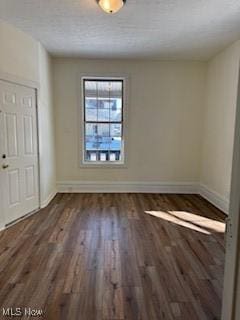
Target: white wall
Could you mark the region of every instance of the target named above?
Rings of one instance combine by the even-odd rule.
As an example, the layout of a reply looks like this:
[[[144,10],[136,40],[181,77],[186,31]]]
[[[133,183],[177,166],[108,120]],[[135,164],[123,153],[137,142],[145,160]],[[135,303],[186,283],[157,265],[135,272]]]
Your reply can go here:
[[[206,68],[205,63],[197,62],[118,61],[117,61],[66,59],[53,59],[54,94],[56,114],[57,180],[62,182],[71,181],[82,181],[163,182],[195,182],[199,180],[201,150],[202,114],[204,99],[205,74]],[[80,91],[80,73],[109,74],[113,73],[120,74],[127,73],[130,77],[130,96],[128,110],[128,141],[127,168],[107,169],[92,169],[80,167],[78,143],[81,138],[80,133],[79,113],[80,103],[79,95]]]
[[[173,182],[200,182],[215,197],[228,203],[230,186],[234,127],[240,42],[237,42],[212,59],[208,63],[192,62],[122,61],[63,59],[53,59],[54,96],[56,109],[54,114],[51,92],[51,61],[49,56],[41,45],[29,36],[0,20],[0,71],[21,78],[37,82],[40,86],[39,115],[41,183],[41,201],[43,205],[55,191],[54,117],[56,119],[56,129],[57,181],[80,181]],[[78,117],[80,82],[80,73],[125,73],[130,75],[129,127],[128,138],[129,143],[127,168],[119,169],[84,169],[80,167],[78,143],[81,138]]]
[[[40,84],[39,97],[38,96],[39,102],[39,140],[40,162],[40,183],[41,181],[40,189],[41,201],[41,205],[43,208],[56,193],[56,170],[55,153],[54,118],[54,113],[52,93],[52,75],[51,58],[44,48],[39,44],[39,80]]]
[[[206,97],[204,116],[204,123],[202,135],[203,145],[201,175],[201,184],[205,186],[212,196],[221,201],[226,207],[229,201],[233,149],[234,133],[235,117],[237,96],[238,76],[240,52],[240,40],[209,61],[207,67],[207,74]]]
[[[50,91],[51,93],[51,77],[50,58],[44,48],[36,41],[29,36],[12,26],[0,20],[0,71],[1,75],[13,77],[16,80],[27,80],[38,84],[40,89],[39,102],[39,116],[40,159],[40,168],[41,166],[40,179],[41,201],[44,205],[55,189],[55,178],[54,135],[53,106]],[[3,225],[3,220],[0,213],[0,229]]]
[[[39,81],[38,70],[38,42],[26,34],[12,26],[0,20],[0,71],[9,74],[28,80],[35,81]]]

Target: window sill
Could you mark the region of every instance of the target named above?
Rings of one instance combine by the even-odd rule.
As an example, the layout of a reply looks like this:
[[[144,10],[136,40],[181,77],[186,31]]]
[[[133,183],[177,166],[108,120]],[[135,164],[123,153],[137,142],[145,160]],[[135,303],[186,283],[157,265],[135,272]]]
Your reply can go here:
[[[80,165],[81,168],[99,169],[122,169],[127,168],[126,164],[124,163],[96,163],[82,162]]]

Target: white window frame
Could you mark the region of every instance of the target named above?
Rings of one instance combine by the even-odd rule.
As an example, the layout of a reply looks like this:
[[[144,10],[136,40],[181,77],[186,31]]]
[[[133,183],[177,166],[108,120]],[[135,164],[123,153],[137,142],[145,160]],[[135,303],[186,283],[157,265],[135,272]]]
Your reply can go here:
[[[85,74],[81,76],[81,87],[80,94],[81,92],[80,102],[81,100],[80,119],[80,167],[91,168],[126,168],[127,164],[127,160],[126,156],[127,152],[127,113],[128,91],[129,79],[127,75],[118,75],[114,74],[113,76],[112,74],[96,75],[98,76]],[[84,128],[85,124],[84,117],[84,98],[85,100],[84,91],[84,80],[100,80],[98,81],[105,80],[121,80],[123,83],[123,89],[122,122],[122,146],[121,161],[112,162],[107,160],[106,162],[102,161],[91,162],[85,160],[85,132]]]

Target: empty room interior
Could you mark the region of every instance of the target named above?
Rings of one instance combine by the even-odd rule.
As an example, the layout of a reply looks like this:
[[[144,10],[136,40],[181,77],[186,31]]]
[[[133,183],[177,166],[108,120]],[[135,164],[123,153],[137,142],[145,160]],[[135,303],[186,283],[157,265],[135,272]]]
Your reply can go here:
[[[240,105],[239,74],[240,46],[240,2],[233,0],[153,0],[52,0],[46,1],[0,0],[0,319],[18,319],[86,320],[240,320],[240,234],[239,229],[240,177]]]

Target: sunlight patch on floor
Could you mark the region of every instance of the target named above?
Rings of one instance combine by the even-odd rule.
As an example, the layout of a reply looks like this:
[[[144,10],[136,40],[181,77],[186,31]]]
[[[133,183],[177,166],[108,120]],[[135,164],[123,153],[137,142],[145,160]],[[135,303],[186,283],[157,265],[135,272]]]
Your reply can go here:
[[[180,226],[188,228],[192,230],[200,232],[209,235],[212,233],[210,232],[224,233],[225,231],[225,223],[221,222],[208,218],[193,214],[193,213],[182,211],[170,211],[166,212],[160,211],[145,211],[145,213],[162,219],[166,221],[171,222]]]

